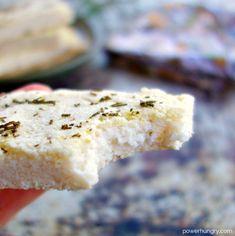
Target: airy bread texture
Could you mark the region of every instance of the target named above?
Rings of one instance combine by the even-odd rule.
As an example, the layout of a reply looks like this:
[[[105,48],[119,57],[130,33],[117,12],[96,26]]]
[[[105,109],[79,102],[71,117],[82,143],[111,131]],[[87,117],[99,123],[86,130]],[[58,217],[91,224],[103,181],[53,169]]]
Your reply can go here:
[[[39,91],[25,92],[21,91],[0,95],[0,188],[18,188],[27,189],[31,188],[42,189],[68,189],[72,190],[89,188],[98,182],[98,176],[99,170],[112,161],[130,156],[135,152],[166,149],[178,149],[192,136],[192,123],[194,98],[189,95],[174,96],[157,89],[143,89],[138,93],[130,93],[111,91],[82,91],[60,90],[51,92]]]

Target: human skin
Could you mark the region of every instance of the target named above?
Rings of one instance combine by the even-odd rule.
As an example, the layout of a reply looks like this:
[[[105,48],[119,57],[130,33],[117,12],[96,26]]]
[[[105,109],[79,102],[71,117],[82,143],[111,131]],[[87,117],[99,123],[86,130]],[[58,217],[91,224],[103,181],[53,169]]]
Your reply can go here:
[[[23,190],[7,189],[3,189],[5,190],[0,190],[0,227],[2,227],[8,222],[23,208],[32,202],[41,195],[43,194],[43,190],[33,190],[35,189],[29,190]],[[20,88],[16,90],[30,91],[33,90],[42,90],[47,91],[51,89],[47,86],[39,84],[32,84]]]

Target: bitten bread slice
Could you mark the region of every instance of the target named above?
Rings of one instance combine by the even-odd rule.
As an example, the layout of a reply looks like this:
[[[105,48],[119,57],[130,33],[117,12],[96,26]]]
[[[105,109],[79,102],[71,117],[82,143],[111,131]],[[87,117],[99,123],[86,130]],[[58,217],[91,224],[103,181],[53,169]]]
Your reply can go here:
[[[157,89],[143,89],[138,93],[130,93],[111,91],[82,91],[60,90],[52,92],[39,91],[23,92],[16,92],[0,96],[0,188],[7,188],[68,189],[72,190],[90,188],[98,181],[98,171],[111,161],[130,156],[135,152],[166,149],[178,149],[192,136],[193,97],[189,95],[174,96]]]

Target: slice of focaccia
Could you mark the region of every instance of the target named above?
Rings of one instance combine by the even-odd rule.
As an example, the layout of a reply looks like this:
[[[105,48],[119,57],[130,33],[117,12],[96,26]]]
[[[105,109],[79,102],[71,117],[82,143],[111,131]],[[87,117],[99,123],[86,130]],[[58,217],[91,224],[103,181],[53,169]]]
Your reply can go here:
[[[68,189],[72,190],[89,188],[97,183],[99,170],[111,161],[127,157],[137,152],[166,149],[178,149],[192,136],[193,97],[189,95],[174,96],[157,89],[143,89],[138,93],[130,93],[111,91],[82,91],[60,90],[49,92],[42,91],[16,92],[0,96],[0,188],[7,188]]]

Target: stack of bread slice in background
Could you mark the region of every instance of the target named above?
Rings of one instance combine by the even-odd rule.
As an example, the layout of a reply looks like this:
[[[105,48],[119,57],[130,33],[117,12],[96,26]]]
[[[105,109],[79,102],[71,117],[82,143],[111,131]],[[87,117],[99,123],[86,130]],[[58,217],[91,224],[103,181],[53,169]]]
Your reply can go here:
[[[83,36],[70,26],[76,17],[69,4],[62,0],[17,0],[19,1],[14,0],[10,4],[0,5],[0,79],[9,79],[19,77],[54,67],[86,51],[88,46]]]

